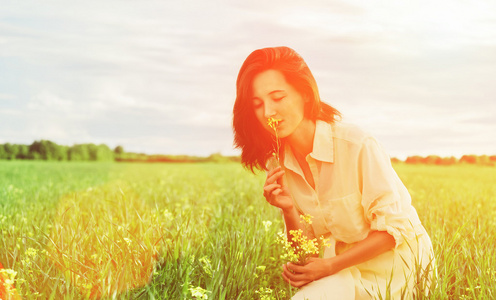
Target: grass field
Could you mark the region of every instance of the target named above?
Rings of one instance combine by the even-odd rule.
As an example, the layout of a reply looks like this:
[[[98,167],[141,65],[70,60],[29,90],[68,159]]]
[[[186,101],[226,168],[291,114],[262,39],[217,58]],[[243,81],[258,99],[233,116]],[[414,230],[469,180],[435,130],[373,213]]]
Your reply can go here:
[[[28,161],[0,161],[0,261],[5,268],[17,272],[14,281],[17,292],[23,299],[78,299],[92,297],[135,299],[268,299],[287,299],[292,292],[281,278],[280,246],[274,243],[277,234],[283,227],[278,211],[264,202],[261,193],[264,175],[252,175],[237,164],[149,164],[50,162]],[[442,167],[436,166],[395,164],[395,168],[409,190],[421,219],[433,242],[438,266],[437,286],[428,299],[496,299],[496,257],[493,252],[496,235],[496,168],[464,165]]]

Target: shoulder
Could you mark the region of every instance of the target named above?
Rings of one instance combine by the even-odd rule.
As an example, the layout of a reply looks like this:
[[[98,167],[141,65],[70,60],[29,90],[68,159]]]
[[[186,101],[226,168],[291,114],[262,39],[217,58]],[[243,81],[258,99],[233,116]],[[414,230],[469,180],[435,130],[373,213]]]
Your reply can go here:
[[[338,121],[331,124],[333,133],[333,137],[338,140],[344,141],[350,143],[358,145],[362,145],[367,139],[373,138],[371,134],[365,130],[358,126],[354,124]]]

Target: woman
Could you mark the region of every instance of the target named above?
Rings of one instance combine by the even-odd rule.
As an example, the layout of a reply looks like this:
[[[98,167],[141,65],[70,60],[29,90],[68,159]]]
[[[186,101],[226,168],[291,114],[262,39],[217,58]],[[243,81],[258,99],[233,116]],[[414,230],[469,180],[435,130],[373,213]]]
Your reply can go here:
[[[280,209],[283,215],[287,231],[302,228],[299,215],[306,214],[313,216],[309,238],[324,236],[330,239],[332,245],[325,249],[323,258],[312,257],[303,265],[288,263],[283,266],[283,278],[292,285],[301,288],[292,299],[371,299],[390,295],[392,299],[412,298],[415,293],[427,292],[431,284],[434,265],[432,244],[412,205],[409,193],[391,166],[389,158],[373,137],[356,127],[339,121],[340,113],[332,107],[320,101],[317,85],[313,76],[303,59],[292,49],[285,47],[258,49],[249,55],[240,69],[237,80],[237,93],[233,111],[233,126],[236,147],[242,150],[241,158],[244,166],[251,169],[266,169],[267,175],[263,195],[270,204]],[[275,133],[282,144],[278,153],[280,167],[269,167],[276,144]],[[270,128],[267,119],[277,120],[277,129]]]

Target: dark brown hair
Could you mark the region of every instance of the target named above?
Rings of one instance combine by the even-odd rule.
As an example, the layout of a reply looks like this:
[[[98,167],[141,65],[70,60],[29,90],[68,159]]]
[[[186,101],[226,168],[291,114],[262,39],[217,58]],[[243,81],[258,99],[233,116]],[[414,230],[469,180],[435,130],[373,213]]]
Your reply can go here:
[[[318,119],[331,123],[340,116],[339,111],[327,104],[321,102],[316,82],[309,68],[301,56],[291,48],[285,47],[270,47],[253,51],[245,60],[238,74],[236,85],[236,98],[233,110],[234,147],[242,149],[241,158],[242,164],[253,172],[256,169],[266,169],[266,162],[273,151],[275,142],[271,134],[262,127],[255,115],[252,99],[252,85],[254,77],[265,70],[278,70],[283,74],[287,82],[291,85],[308,101],[305,106],[305,117],[314,121]]]

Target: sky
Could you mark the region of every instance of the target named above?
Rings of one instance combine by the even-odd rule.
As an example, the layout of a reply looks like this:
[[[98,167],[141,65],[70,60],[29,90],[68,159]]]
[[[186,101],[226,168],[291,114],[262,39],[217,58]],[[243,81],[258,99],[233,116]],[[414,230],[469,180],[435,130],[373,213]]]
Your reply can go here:
[[[245,58],[255,49],[272,46],[289,46],[302,55],[316,78],[322,99],[342,112],[343,121],[356,124],[376,136],[390,155],[404,159],[411,155],[461,156],[465,154],[496,154],[496,0],[347,1],[321,0],[232,1],[226,0],[145,1],[108,0],[66,1],[2,0],[0,12],[0,143],[30,144],[36,140],[47,139],[63,145],[86,143],[106,144],[112,148],[120,144],[126,151],[153,154],[182,154],[206,156],[219,152],[225,155],[236,155],[231,126],[237,74]]]

